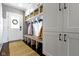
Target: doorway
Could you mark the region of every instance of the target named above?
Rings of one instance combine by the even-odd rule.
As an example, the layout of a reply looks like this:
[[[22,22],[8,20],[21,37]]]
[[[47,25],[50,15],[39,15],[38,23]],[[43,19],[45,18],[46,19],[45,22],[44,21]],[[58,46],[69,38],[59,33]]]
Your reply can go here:
[[[8,27],[7,25],[8,29],[8,38],[9,40],[8,41],[21,40],[23,39],[23,15],[17,14],[18,13],[7,12],[7,16],[6,14],[8,22]]]

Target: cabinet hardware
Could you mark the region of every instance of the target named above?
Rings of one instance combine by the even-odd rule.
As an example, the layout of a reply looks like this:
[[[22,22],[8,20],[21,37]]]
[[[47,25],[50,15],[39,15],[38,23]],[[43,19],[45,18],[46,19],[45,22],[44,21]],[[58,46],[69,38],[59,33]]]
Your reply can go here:
[[[67,9],[66,3],[64,3],[64,9]]]
[[[64,42],[66,42],[66,34],[64,34]]]
[[[59,34],[59,39],[61,42],[61,34]]]
[[[61,3],[59,3],[59,11],[61,11]]]

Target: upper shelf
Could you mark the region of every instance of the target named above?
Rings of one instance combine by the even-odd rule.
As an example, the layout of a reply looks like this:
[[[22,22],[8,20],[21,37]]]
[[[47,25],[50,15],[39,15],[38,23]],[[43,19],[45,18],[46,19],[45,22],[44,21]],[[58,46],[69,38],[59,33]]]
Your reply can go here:
[[[33,19],[38,16],[43,15],[43,5],[40,5],[39,7],[34,10],[34,11],[29,14],[30,15],[25,16],[25,22],[28,21],[29,21]]]
[[[43,15],[43,12],[39,14],[30,18],[26,20],[25,21],[25,22],[30,21],[31,21],[37,17]]]

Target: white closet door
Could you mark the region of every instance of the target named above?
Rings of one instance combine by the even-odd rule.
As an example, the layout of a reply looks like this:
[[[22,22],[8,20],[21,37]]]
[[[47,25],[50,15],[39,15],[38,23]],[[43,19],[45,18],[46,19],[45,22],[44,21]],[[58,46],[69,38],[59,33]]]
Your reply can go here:
[[[61,42],[59,39],[59,34],[62,30],[61,31],[62,27],[62,25],[61,27],[62,23],[61,20],[62,22],[61,15],[61,11],[59,11],[59,4],[57,3],[53,3],[51,4],[44,4],[44,18],[43,22],[44,30],[44,35],[43,39],[44,37],[43,42],[43,53],[46,55],[58,55],[60,50]],[[60,24],[60,22],[61,22],[61,23]],[[60,45],[59,46],[59,44],[60,44]]]
[[[73,3],[69,4],[66,4],[67,8],[68,9],[64,9],[64,33],[67,33],[66,41],[67,40],[65,43],[67,51],[67,55],[69,55],[73,56],[71,55],[76,56],[78,55],[79,57],[79,45],[78,47],[79,43],[79,3]]]
[[[68,9],[64,9],[64,31],[67,32],[75,32],[79,33],[79,4],[77,3],[72,3],[70,4],[66,4],[67,8]]]
[[[67,42],[66,41],[67,45],[67,54],[70,56],[79,56],[79,34],[75,33],[68,33]]]

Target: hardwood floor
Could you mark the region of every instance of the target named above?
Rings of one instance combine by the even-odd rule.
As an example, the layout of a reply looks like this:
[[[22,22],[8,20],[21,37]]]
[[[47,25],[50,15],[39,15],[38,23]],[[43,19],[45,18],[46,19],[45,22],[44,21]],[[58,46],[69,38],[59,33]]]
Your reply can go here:
[[[2,47],[0,55],[3,56],[9,56],[10,55],[9,52],[9,42],[5,43],[4,43]]]
[[[18,42],[13,42],[9,43],[9,48],[11,57],[12,56],[38,56],[40,55],[33,50],[27,45],[22,41],[16,41]]]
[[[41,56],[39,54],[32,49],[22,41],[13,41],[15,42],[10,42],[3,44],[2,50],[1,51],[1,55],[4,56]]]

